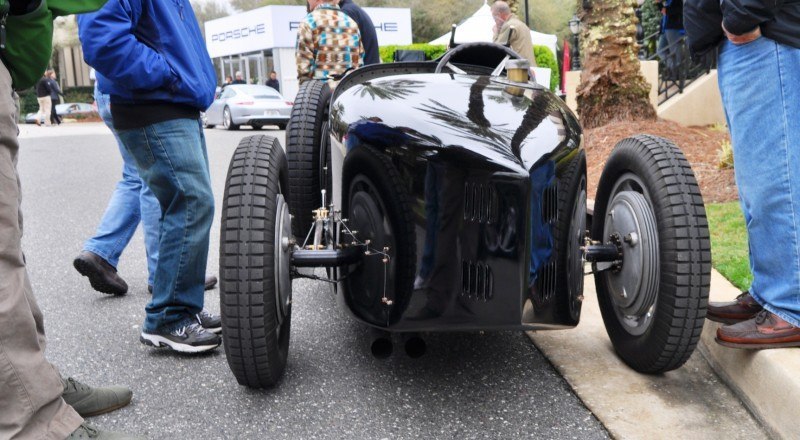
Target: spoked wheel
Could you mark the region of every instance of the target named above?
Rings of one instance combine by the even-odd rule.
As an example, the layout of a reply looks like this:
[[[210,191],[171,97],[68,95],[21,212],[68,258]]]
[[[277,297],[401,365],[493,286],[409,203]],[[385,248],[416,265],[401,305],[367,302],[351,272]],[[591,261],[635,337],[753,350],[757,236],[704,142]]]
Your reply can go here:
[[[226,106],[223,111],[223,127],[226,129],[231,131],[240,129],[238,125],[233,122],[231,110]]]
[[[287,182],[287,163],[280,143],[274,138],[267,136],[251,136],[242,140],[235,152],[227,175],[221,225],[220,264],[220,296],[224,346],[228,364],[239,383],[251,387],[262,388],[274,385],[281,377],[285,368],[288,354],[290,330],[292,289],[290,274],[290,260],[289,241],[292,237],[289,210],[283,192]]]
[[[325,186],[330,190],[323,172],[330,154],[328,145],[329,141],[327,126],[328,105],[331,97],[331,91],[327,83],[315,79],[302,84],[293,105],[286,137],[287,141],[287,153],[289,168],[289,194],[292,201],[291,211],[293,216],[293,230],[298,240],[303,240],[307,234],[312,223],[312,211],[322,206],[321,191]],[[328,190],[328,202],[332,195]]]
[[[668,140],[648,135],[639,135],[620,142],[609,157],[599,183],[592,227],[592,239],[615,244],[622,249],[622,264],[595,263],[594,269],[603,271],[595,275],[598,298],[605,325],[617,353],[631,368],[644,373],[660,373],[676,369],[686,362],[694,350],[701,334],[707,306],[710,277],[710,244],[704,205],[695,177],[688,162],[679,149]]]

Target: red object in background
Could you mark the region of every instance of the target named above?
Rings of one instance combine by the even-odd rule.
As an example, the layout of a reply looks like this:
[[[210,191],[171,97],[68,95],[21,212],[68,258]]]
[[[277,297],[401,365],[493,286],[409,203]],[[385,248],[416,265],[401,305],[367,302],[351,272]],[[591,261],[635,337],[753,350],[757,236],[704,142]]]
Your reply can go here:
[[[568,43],[565,38],[563,46],[563,52],[561,72],[561,90],[565,92],[566,90],[566,73],[570,70],[571,66],[570,47]]]

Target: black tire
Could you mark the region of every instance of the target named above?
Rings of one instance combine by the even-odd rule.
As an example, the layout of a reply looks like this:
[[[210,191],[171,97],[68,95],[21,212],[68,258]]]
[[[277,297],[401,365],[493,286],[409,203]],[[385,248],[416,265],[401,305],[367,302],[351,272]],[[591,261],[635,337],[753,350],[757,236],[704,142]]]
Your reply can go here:
[[[233,122],[232,115],[230,109],[226,106],[223,110],[223,114],[222,118],[223,122],[223,127],[229,131],[233,131],[237,130],[241,127]]]
[[[344,295],[351,308],[356,309],[359,317],[375,325],[383,326],[397,322],[403,314],[411,297],[416,266],[416,244],[410,199],[400,174],[387,156],[369,147],[361,147],[349,152],[347,163],[343,170],[343,180],[347,193],[344,197],[343,212],[347,213],[349,227],[358,231],[357,238],[362,241],[370,240],[370,248],[380,251],[388,245],[390,258],[384,284],[384,266],[381,257],[365,258],[361,264],[349,268],[342,284]],[[386,284],[386,297],[393,302],[389,308],[382,300]]]
[[[599,182],[592,225],[592,239],[608,242],[604,224],[614,225],[629,212],[639,212],[643,234],[635,236],[640,240],[623,240],[623,254],[643,256],[641,260],[630,259],[629,271],[636,267],[636,261],[644,261],[638,271],[642,288],[633,289],[632,299],[625,290],[614,298],[620,284],[628,283],[632,277],[621,277],[621,272],[606,271],[595,275],[599,303],[606,328],[617,354],[632,368],[643,373],[663,373],[680,367],[689,359],[697,344],[703,328],[708,300],[711,264],[710,242],[703,200],[691,166],[677,146],[665,139],[648,135],[638,135],[619,142],[609,157]],[[642,312],[627,314],[624,302],[634,300]],[[607,212],[615,196],[620,202],[621,212]],[[624,255],[622,272],[626,264]]]
[[[224,346],[228,363],[238,383],[250,387],[262,388],[272,386],[279,380],[286,366],[289,343],[291,315],[291,280],[288,285],[288,298],[278,299],[281,277],[280,260],[277,256],[276,231],[280,226],[276,218],[282,210],[281,188],[286,188],[288,175],[286,159],[279,142],[274,138],[267,136],[250,136],[241,141],[232,158],[226,182],[221,223],[220,264],[220,296]],[[283,230],[290,234],[288,219]],[[285,274],[288,279],[288,267]]]
[[[263,125],[261,124],[251,124],[251,127],[255,130],[261,130],[263,127]]]
[[[586,192],[586,160],[584,151],[580,149],[577,157],[571,160],[567,169],[559,179],[558,196],[558,202],[559,210],[555,230],[556,260],[556,286],[562,286],[556,294],[558,313],[573,325],[577,325],[579,321],[582,303],[584,271],[581,247],[583,246],[586,232],[586,205],[587,201]]]
[[[289,173],[289,198],[292,202],[290,207],[293,218],[293,231],[298,240],[304,240],[312,223],[312,211],[321,206],[321,188],[325,178],[320,175],[321,163],[321,152],[328,151],[322,148],[323,141],[327,144],[329,140],[326,135],[328,108],[332,92],[326,82],[311,80],[302,84],[293,105],[286,136]],[[328,192],[328,201],[332,195]]]

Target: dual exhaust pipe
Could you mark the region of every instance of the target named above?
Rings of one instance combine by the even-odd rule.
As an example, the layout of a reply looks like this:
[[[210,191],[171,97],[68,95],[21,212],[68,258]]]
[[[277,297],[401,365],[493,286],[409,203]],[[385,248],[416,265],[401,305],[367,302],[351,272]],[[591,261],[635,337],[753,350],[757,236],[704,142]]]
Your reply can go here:
[[[371,354],[377,359],[384,359],[388,358],[393,354],[394,346],[390,333],[380,332],[373,337],[371,345]],[[410,358],[415,359],[422,357],[426,353],[427,347],[426,343],[423,338],[416,334],[406,334],[402,337],[403,347],[405,352]]]

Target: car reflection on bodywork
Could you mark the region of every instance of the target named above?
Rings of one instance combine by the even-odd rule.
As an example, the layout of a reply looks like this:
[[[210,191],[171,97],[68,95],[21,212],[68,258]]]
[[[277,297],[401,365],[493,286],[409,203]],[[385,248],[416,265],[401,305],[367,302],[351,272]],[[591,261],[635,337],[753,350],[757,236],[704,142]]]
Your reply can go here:
[[[220,125],[229,130],[236,130],[242,125],[248,125],[256,129],[260,129],[266,125],[275,125],[284,130],[291,114],[292,103],[286,100],[281,94],[270,87],[262,85],[242,85],[227,85],[217,94],[214,101],[204,114],[204,124],[208,128]]]

